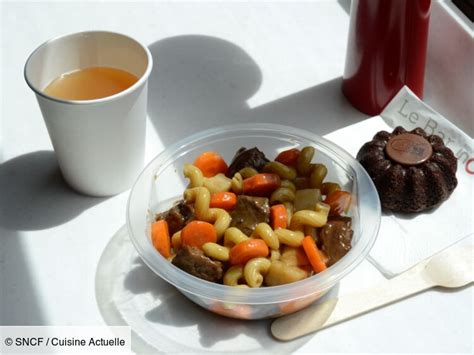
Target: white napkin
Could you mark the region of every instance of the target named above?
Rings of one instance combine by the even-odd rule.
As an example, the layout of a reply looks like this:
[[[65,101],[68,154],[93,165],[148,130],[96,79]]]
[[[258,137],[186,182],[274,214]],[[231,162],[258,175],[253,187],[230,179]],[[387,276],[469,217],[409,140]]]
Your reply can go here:
[[[370,254],[370,259],[380,271],[390,278],[408,269],[420,261],[455,243],[464,238],[474,234],[473,229],[473,183],[474,175],[473,140],[466,134],[415,96],[408,88],[404,87],[389,104],[380,115],[371,118],[328,134],[326,138],[341,146],[355,157],[361,146],[368,141],[380,130],[392,131],[396,126],[401,126],[408,130],[418,127],[423,128],[429,134],[437,134],[441,136],[448,147],[453,150],[458,159],[458,166],[457,173],[458,185],[448,200],[435,209],[425,212],[412,214],[407,216],[389,212],[383,212],[381,225],[377,240]]]

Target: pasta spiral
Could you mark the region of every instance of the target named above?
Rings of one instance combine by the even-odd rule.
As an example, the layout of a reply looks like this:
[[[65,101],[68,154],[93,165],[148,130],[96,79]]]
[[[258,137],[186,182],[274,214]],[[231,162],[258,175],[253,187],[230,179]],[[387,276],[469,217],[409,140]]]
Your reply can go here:
[[[224,238],[224,246],[229,247],[230,247],[239,243],[245,240],[249,239],[246,235],[237,228],[235,227],[230,227],[225,231]]]
[[[188,204],[194,202],[195,212],[198,219],[200,220],[209,222],[209,213],[210,197],[210,193],[207,188],[201,187],[196,187],[185,190],[184,194],[184,198]]]
[[[280,245],[280,243],[278,237],[270,226],[266,223],[259,223],[255,228],[254,232],[252,233],[251,238],[260,238],[265,241],[265,242],[270,249],[277,250],[279,249]]]
[[[225,273],[223,279],[223,283],[224,285],[233,286],[237,286],[239,285],[239,281],[243,279],[244,275],[243,266],[241,265],[234,265],[236,266],[231,266]]]
[[[289,226],[291,223],[291,219],[294,213],[294,204],[290,202],[283,202],[284,207],[285,206],[287,214],[287,225]]]
[[[330,209],[330,205],[327,204],[323,202],[318,202],[315,207],[315,211],[318,212],[325,214],[327,216],[329,215]]]
[[[202,248],[205,254],[206,255],[214,259],[222,261],[228,261],[229,259],[229,249],[216,243],[209,242],[202,245]]]
[[[240,173],[236,173],[231,180],[231,188],[233,192],[237,194],[241,194],[243,191],[243,179],[241,174]]]
[[[304,233],[301,231],[294,231],[287,229],[277,229],[279,230],[275,230],[275,233],[278,237],[280,243],[283,244],[294,247],[298,247],[302,245],[302,242],[304,237]]]
[[[279,285],[286,284],[298,281],[308,277],[308,273],[296,266],[291,266],[286,264],[281,261],[272,261],[269,269],[266,274],[265,281],[268,286],[274,286]]]
[[[247,284],[252,288],[259,287],[263,284],[264,276],[268,271],[271,265],[271,261],[266,258],[261,257],[257,257],[250,260],[245,264],[244,271],[244,276]]]
[[[174,233],[171,239],[171,243],[175,251],[181,248],[182,243],[181,238],[181,231],[178,231]]]
[[[219,239],[223,236],[226,230],[230,226],[231,218],[228,212],[222,209],[216,208],[209,208],[210,200],[210,193],[208,189],[204,187],[197,187],[195,188],[187,189],[184,193],[184,197],[187,203],[194,202],[195,204],[195,210],[197,218],[200,220],[208,222],[214,222],[214,227],[216,231],[217,237]]]
[[[270,259],[271,261],[278,260],[280,259],[281,255],[280,251],[278,250],[271,250],[270,255]]]
[[[321,227],[325,225],[327,221],[327,214],[322,211],[301,210],[294,213],[291,220],[290,229],[296,231],[303,231],[303,226],[308,225],[314,227]]]
[[[184,164],[183,170],[184,176],[190,180],[190,182],[188,188],[191,188],[203,186],[204,182],[204,178],[202,173],[200,169],[194,165],[192,164]]]

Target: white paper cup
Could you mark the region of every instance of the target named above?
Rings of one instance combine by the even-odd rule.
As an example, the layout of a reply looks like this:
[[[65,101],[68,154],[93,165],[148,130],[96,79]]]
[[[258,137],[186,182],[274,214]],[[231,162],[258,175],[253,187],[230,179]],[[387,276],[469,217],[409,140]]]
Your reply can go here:
[[[43,44],[32,53],[26,62],[24,74],[27,83],[35,93],[55,151],[62,174],[69,185],[79,192],[94,196],[110,196],[129,189],[143,166],[144,154],[147,99],[147,81],[152,69],[152,57],[147,47],[126,35],[104,31],[88,31],[55,38]],[[96,66],[105,66],[124,70],[133,74],[140,79],[136,83],[124,91],[108,97],[92,100],[63,100],[46,95],[43,91],[51,81],[63,74],[75,70]]]

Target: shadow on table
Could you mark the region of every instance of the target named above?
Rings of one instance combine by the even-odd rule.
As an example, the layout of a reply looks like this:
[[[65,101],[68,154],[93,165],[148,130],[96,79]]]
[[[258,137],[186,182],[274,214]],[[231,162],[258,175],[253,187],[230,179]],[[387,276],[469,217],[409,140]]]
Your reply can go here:
[[[337,0],[338,3],[348,15],[350,15],[351,1],[352,0]]]
[[[21,238],[18,232],[5,229],[0,226],[0,236],[1,240],[0,257],[0,326],[24,326],[43,325],[47,324],[38,300],[35,284],[28,264],[28,260],[24,253],[25,247],[21,242]]]
[[[275,123],[301,128],[322,135],[360,121],[368,117],[351,106],[341,92],[342,77],[337,78],[252,109],[246,103],[258,90],[262,82],[262,73],[256,62],[241,48],[231,43],[218,38],[194,35],[173,37],[158,41],[149,46],[155,64],[149,80],[148,113],[155,129],[165,146],[200,130],[238,122],[252,122]]]
[[[336,130],[361,121],[367,118],[368,116],[354,109],[347,101],[341,91],[342,78],[339,77],[288,96],[255,108],[249,114],[249,118],[246,122],[262,122],[282,124],[310,131],[320,136],[330,133]]]
[[[24,245],[21,235],[21,230],[41,230],[59,225],[72,219],[94,205],[105,200],[80,195],[69,188],[63,180],[53,151],[38,151],[19,156],[0,164],[0,265],[1,269],[0,280],[0,325],[44,325],[48,323],[44,317],[37,297],[36,286],[31,272],[27,253],[28,245]]]
[[[13,230],[42,230],[62,224],[74,218],[87,209],[105,200],[105,198],[98,198],[81,195],[72,190],[64,181],[61,174],[53,151],[38,151],[19,156],[0,164],[0,226]]]
[[[247,101],[259,89],[262,79],[261,71],[255,62],[244,50],[232,43],[218,38],[199,35],[188,35],[169,38],[155,42],[148,47],[153,57],[154,66],[149,79],[148,114],[164,145],[170,144],[181,138],[200,130],[214,127],[230,123],[241,117],[247,117],[249,109]]]

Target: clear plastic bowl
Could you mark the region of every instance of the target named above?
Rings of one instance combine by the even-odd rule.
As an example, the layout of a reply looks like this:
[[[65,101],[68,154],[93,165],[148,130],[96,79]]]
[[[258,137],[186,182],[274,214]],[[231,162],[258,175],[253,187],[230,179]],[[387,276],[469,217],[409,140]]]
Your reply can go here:
[[[370,178],[360,164],[346,152],[334,144],[312,133],[291,127],[269,124],[241,124],[211,129],[195,134],[168,147],[151,162],[139,176],[131,191],[127,208],[127,226],[132,241],[142,259],[155,273],[174,286],[192,301],[208,310],[230,317],[248,319],[258,319],[291,313],[307,306],[319,298],[359,264],[367,255],[374,244],[380,224],[381,210],[378,195]],[[351,212],[354,233],[352,243],[352,249],[339,261],[325,271],[303,280],[286,285],[257,288],[237,288],[209,282],[193,276],[174,266],[154,249],[150,237],[150,225],[154,214],[168,209],[173,202],[181,198],[188,181],[184,177],[182,171],[184,163],[192,163],[200,153],[211,150],[218,152],[229,162],[240,147],[250,147],[257,147],[271,159],[285,149],[296,147],[312,146],[317,150],[312,162],[324,163],[328,169],[327,181],[337,182],[346,190],[351,192],[353,196]]]

